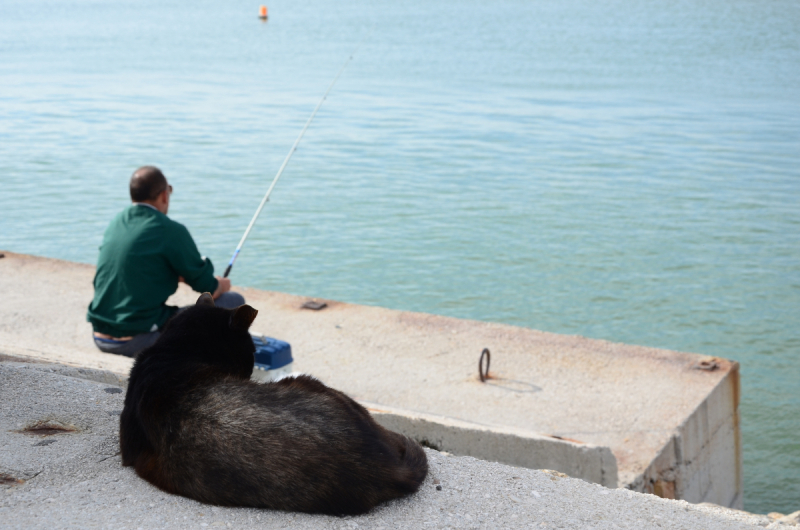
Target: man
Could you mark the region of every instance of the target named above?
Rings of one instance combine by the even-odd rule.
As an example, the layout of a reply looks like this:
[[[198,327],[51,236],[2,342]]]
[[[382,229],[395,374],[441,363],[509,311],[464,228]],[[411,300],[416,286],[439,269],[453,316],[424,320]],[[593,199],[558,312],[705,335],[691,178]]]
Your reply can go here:
[[[133,204],[114,217],[105,233],[100,251],[94,283],[95,294],[88,310],[87,319],[92,323],[95,343],[101,351],[133,357],[156,340],[167,321],[180,309],[175,306],[168,306],[165,302],[177,289],[178,281],[184,281],[196,291],[213,293],[216,306],[230,308],[244,304],[244,297],[231,291],[230,279],[213,276],[213,265],[208,258],[201,257],[191,236],[185,227],[167,217],[172,189],[159,168],[145,165],[134,172],[130,181],[130,193]]]

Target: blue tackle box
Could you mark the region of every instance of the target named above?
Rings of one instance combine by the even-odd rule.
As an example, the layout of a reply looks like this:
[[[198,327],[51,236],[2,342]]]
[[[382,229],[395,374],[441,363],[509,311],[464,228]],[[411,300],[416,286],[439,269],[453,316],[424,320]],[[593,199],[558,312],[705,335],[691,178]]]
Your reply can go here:
[[[252,333],[251,336],[256,349],[253,377],[257,379],[270,380],[277,376],[290,373],[293,361],[290,344],[286,342],[259,334]]]

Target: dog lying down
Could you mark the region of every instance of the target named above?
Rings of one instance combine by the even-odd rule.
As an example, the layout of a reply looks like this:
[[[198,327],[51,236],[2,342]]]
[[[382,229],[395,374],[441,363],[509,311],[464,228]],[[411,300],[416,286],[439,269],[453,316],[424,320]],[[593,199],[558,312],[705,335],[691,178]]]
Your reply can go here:
[[[415,441],[379,426],[365,408],[347,396],[304,374],[265,384],[250,381],[254,363],[254,346],[248,330],[258,312],[246,304],[232,310],[214,307],[212,296],[205,292],[194,306],[175,315],[155,344],[141,353],[133,365],[120,423],[120,441],[123,466],[133,466],[138,475],[163,490],[215,505],[242,506],[338,515],[366,513],[379,503],[416,492],[427,473],[427,458],[422,448]]]

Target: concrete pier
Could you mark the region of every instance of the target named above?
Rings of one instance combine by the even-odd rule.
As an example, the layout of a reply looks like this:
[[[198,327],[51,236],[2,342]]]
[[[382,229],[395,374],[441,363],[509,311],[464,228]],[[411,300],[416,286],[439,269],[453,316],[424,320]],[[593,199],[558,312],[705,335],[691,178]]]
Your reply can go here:
[[[309,373],[364,402],[386,426],[408,434],[439,450],[522,467],[552,469],[608,487],[620,487],[670,498],[740,508],[742,492],[738,364],[727,360],[555,334],[509,326],[327,301],[327,307],[319,312],[300,308],[308,298],[251,289],[238,289],[259,313],[252,329],[292,343],[296,370]],[[0,265],[0,354],[110,371],[124,378],[132,363],[130,359],[101,353],[93,345],[85,313],[92,296],[93,266],[4,252]],[[478,360],[483,347],[491,350],[491,379],[482,384],[478,377]],[[182,285],[170,303],[183,306],[194,302],[198,295]]]

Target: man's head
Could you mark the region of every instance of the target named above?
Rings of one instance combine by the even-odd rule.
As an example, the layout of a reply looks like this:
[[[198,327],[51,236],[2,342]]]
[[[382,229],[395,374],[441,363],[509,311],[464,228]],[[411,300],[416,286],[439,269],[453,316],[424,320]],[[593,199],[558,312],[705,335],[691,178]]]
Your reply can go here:
[[[133,202],[150,204],[166,215],[169,205],[169,201],[172,189],[161,171],[157,168],[153,166],[143,166],[136,170],[133,174],[130,180],[130,194]]]

